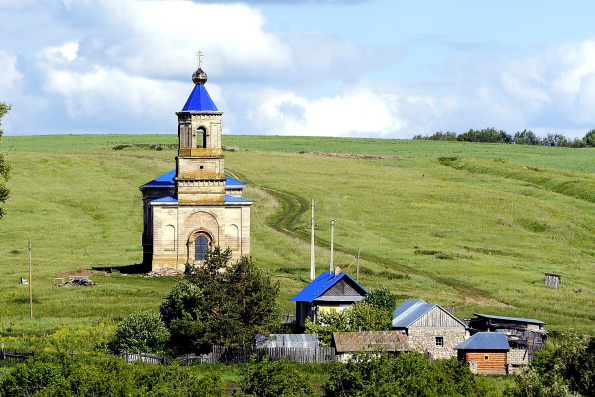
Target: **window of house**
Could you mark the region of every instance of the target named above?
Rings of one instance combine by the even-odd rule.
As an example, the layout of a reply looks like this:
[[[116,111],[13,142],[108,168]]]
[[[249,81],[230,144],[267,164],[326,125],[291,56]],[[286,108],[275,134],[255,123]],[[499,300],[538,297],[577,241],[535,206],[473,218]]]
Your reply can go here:
[[[442,347],[444,345],[443,342],[443,337],[441,336],[437,337],[435,337],[435,346]]]
[[[489,360],[489,356],[487,355],[485,355],[484,358],[484,360]]]

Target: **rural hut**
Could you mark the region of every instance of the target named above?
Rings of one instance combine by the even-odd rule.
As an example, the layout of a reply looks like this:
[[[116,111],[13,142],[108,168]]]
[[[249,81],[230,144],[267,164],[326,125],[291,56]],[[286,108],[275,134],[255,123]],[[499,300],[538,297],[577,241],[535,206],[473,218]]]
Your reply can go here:
[[[471,333],[481,332],[485,331],[502,333],[506,335],[511,349],[509,353],[508,363],[515,367],[519,367],[531,361],[534,352],[545,348],[547,337],[547,333],[544,327],[546,323],[540,320],[527,318],[523,318],[499,316],[486,314],[474,313],[476,317],[469,320],[468,325]]]
[[[505,334],[497,332],[481,332],[476,334],[454,347],[457,352],[457,356],[459,360],[468,363],[472,372],[478,374],[507,374],[507,353],[509,350],[509,345]]]
[[[311,282],[290,300],[296,303],[296,329],[304,329],[306,318],[310,318],[311,321],[316,322],[318,313],[333,311],[341,311],[350,306],[355,302],[363,300],[368,293],[361,285],[354,280],[346,273],[337,269],[333,272],[325,271]]]
[[[545,285],[552,288],[558,289],[561,277],[562,276],[558,274],[548,273],[543,273],[545,276]]]
[[[421,299],[412,299],[404,302],[395,309],[392,324],[393,330],[398,330],[407,335],[409,345],[412,350],[420,350],[430,354],[433,358],[442,359],[450,358],[455,356],[454,346],[463,341],[468,335],[467,329],[465,324],[446,310],[437,304],[430,304]]]
[[[407,337],[398,331],[364,331],[360,332],[334,332],[331,346],[336,349],[337,359],[345,363],[351,357],[354,352],[363,351],[384,351],[392,353],[409,351],[409,346],[407,341]]]

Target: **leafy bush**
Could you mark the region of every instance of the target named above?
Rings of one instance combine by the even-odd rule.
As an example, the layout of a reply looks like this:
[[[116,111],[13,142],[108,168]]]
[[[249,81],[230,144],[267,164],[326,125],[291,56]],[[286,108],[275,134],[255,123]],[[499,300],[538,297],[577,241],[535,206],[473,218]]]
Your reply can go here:
[[[124,318],[117,328],[114,336],[107,345],[113,353],[132,352],[161,353],[169,340],[170,334],[164,323],[162,322],[159,314],[145,311],[140,311],[131,314]]]
[[[571,335],[566,337],[558,348],[554,350],[543,350],[535,353],[534,358],[527,369],[516,378],[516,386],[506,391],[508,396],[541,396],[545,397],[566,396],[595,396],[595,339],[592,338],[588,341],[577,335]]]
[[[260,363],[256,363],[254,356],[244,372],[244,377],[240,384],[241,391],[233,394],[237,397],[264,397],[293,396],[298,397],[315,396],[316,394],[306,375],[299,372],[294,364],[287,362],[285,358],[275,361],[270,361],[269,357],[265,357]]]
[[[332,363],[332,368],[328,381],[324,386],[325,396],[331,397],[366,396],[493,396],[500,395],[492,380],[474,376],[467,367],[455,359],[447,360],[438,360],[430,364],[422,353],[412,353],[402,354],[395,357],[390,357],[385,353],[357,353],[346,365],[336,362]]]
[[[392,312],[387,312],[384,308],[380,308],[367,302],[358,302],[347,308],[342,311],[333,311],[320,313],[316,325],[308,318],[305,325],[307,333],[317,333],[321,343],[330,346],[333,332],[381,331],[390,329],[392,320]]]

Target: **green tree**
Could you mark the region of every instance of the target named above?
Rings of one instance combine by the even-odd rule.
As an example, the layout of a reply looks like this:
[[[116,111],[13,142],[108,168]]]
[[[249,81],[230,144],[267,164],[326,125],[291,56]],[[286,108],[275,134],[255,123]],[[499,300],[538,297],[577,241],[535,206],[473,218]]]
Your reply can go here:
[[[535,353],[534,358],[525,371],[516,378],[516,386],[506,392],[511,396],[547,397],[564,396],[595,396],[595,338],[588,341],[577,335],[569,335],[563,340],[561,345],[554,350],[543,350]]]
[[[278,327],[278,312],[276,301],[279,289],[279,283],[274,281],[254,264],[250,257],[242,257],[238,262],[230,264],[231,250],[223,250],[218,246],[206,253],[204,266],[187,266],[183,283],[178,284],[166,298],[162,306],[162,312],[167,320],[171,322],[169,326],[172,332],[173,338],[178,348],[185,349],[205,343],[234,343],[239,344],[250,341],[255,333],[266,333]]]
[[[117,328],[114,336],[108,344],[111,351],[118,354],[124,352],[162,353],[170,337],[169,331],[162,322],[159,314],[144,311],[140,311],[131,314],[124,318]]]
[[[314,390],[306,375],[297,370],[296,365],[291,363],[287,362],[285,358],[275,361],[270,361],[268,355],[258,364],[253,356],[245,371],[243,380],[239,383],[241,391],[233,394],[237,397],[304,397],[317,395]]]
[[[593,147],[595,147],[595,129],[591,129],[593,130],[588,131],[583,139],[584,143],[585,141],[586,146]]]
[[[365,297],[364,302],[374,305],[385,310],[392,316],[396,307],[397,297],[393,294],[384,286],[380,288],[372,291]]]
[[[333,311],[320,313],[316,324],[307,319],[305,327],[307,333],[317,333],[320,341],[325,345],[330,346],[332,339],[332,333],[337,332],[379,331],[389,330],[391,326],[392,314],[381,308],[366,302],[358,302],[341,311]]]
[[[10,165],[6,161],[5,155],[0,152],[0,203],[5,203],[9,196],[10,191],[8,189],[5,184],[9,177]],[[2,128],[2,124],[1,119],[11,110],[11,105],[8,105],[0,101],[0,142],[4,132]],[[0,206],[0,219],[5,214],[5,210]]]

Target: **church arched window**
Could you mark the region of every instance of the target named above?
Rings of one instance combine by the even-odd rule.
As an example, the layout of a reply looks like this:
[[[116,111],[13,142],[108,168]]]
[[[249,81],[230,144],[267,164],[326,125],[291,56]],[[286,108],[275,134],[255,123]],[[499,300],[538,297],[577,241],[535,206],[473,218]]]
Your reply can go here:
[[[208,239],[205,235],[201,234],[196,237],[194,244],[195,246],[195,260],[197,261],[201,261],[205,259],[205,253],[209,246],[209,241]]]
[[[199,127],[197,130],[196,143],[196,147],[199,148],[206,148],[207,146],[207,136],[206,129],[203,127]]]

